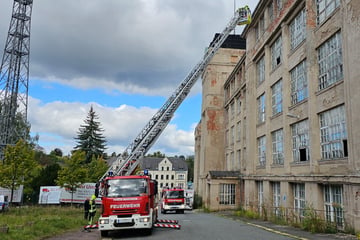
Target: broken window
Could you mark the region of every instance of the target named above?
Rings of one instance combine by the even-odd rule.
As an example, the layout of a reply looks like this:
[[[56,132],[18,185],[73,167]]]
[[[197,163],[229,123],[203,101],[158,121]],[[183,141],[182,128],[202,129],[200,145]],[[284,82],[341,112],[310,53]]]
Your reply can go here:
[[[339,81],[343,78],[343,71],[342,48],[342,41],[340,31],[320,46],[318,50],[318,54],[319,76],[319,90],[324,89],[335,83]]]
[[[302,121],[292,125],[292,136],[293,154],[293,158],[294,162],[302,162],[309,161],[310,157],[309,156],[309,125],[308,120],[304,120]]]
[[[293,69],[292,69],[290,73],[291,75],[291,102],[293,105],[304,100],[308,98],[308,84],[307,79],[306,64],[306,60],[304,60]]]
[[[272,132],[272,150],[273,164],[279,165],[283,165],[284,163],[284,152],[283,133],[283,129],[282,129]]]
[[[304,8],[295,18],[290,24],[290,40],[291,50],[295,49],[298,46],[305,40],[306,36],[306,12]]]
[[[343,105],[327,111],[320,114],[320,127],[321,151],[323,159],[335,159],[340,158],[347,157],[348,153],[347,142],[347,131],[345,115],[345,108]]]
[[[319,25],[325,21],[340,5],[340,0],[318,0],[316,1],[317,11],[317,24]]]
[[[282,107],[283,107],[282,87],[282,80],[277,81],[272,87],[272,115],[275,115],[282,112],[283,111]]]
[[[282,45],[282,36],[278,37],[276,41],[275,41],[271,47],[272,67],[273,71],[277,66],[281,64]]]

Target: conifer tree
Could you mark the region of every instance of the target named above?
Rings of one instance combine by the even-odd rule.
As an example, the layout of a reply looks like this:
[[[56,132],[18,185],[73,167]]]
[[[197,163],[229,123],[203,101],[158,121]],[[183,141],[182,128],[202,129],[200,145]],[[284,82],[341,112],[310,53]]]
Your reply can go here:
[[[96,159],[102,156],[106,147],[106,140],[103,134],[103,130],[100,126],[100,121],[96,121],[100,118],[98,116],[93,109],[92,105],[86,119],[84,120],[84,124],[79,127],[78,136],[74,138],[77,140],[77,144],[74,149],[76,150],[80,150],[86,153],[85,159],[85,163],[90,163],[94,157]]]

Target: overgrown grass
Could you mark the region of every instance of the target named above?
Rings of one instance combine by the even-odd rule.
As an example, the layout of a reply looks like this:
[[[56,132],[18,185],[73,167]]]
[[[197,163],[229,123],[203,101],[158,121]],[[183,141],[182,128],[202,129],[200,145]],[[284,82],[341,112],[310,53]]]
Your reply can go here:
[[[29,207],[12,207],[9,211],[0,214],[0,231],[4,226],[8,228],[8,232],[0,232],[1,239],[4,240],[22,239],[33,240],[38,240],[57,235],[72,230],[80,229],[88,223],[83,218],[83,208],[72,207],[68,206],[33,206]]]

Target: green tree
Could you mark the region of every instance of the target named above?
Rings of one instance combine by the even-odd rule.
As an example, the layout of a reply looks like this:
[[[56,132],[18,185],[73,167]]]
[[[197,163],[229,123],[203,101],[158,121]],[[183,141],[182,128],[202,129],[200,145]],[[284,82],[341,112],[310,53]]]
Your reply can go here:
[[[189,180],[193,181],[194,177],[194,156],[188,156],[185,161],[186,161],[188,168],[188,180],[191,181]]]
[[[73,201],[73,194],[76,190],[76,188],[80,187],[87,179],[87,175],[88,169],[87,171],[86,165],[83,164],[85,157],[85,152],[81,151],[73,151],[72,155],[69,157],[65,157],[65,166],[62,167],[58,172],[58,177],[55,182],[60,186],[64,188],[71,193],[71,198]]]
[[[147,157],[152,157],[165,158],[165,154],[161,153],[160,151],[156,151],[158,152],[154,152],[153,154],[148,154]]]
[[[85,163],[89,163],[93,157],[97,158],[103,155],[104,151],[106,148],[106,141],[103,135],[103,130],[100,126],[100,121],[96,121],[100,118],[97,115],[94,111],[92,105],[86,119],[84,120],[84,124],[79,127],[78,136],[74,138],[77,140],[77,144],[74,149],[86,152]]]
[[[100,158],[94,159],[88,164],[87,163],[88,177],[88,181],[91,182],[98,182],[100,178],[104,175],[109,167],[102,157],[98,157]]]
[[[31,182],[32,178],[38,169],[36,161],[34,159],[34,152],[29,144],[24,141],[20,139],[15,145],[8,145],[5,149],[5,155],[4,160],[0,165],[0,186],[10,189],[11,193],[10,202],[12,202],[14,190],[18,188],[20,185],[24,185],[25,189],[29,182]]]
[[[43,186],[56,186],[56,182],[55,181],[58,177],[58,173],[61,168],[59,164],[58,163],[54,163],[52,164],[42,168],[36,176],[35,176],[30,184],[30,189],[33,191],[26,192],[24,197],[25,201],[27,201],[33,203],[37,203],[40,191],[40,187]]]

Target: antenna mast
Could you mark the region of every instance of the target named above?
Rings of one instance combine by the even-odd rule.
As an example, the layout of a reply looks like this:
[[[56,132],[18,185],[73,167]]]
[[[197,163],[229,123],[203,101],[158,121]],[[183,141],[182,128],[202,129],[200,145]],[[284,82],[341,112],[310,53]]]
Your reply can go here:
[[[15,144],[20,138],[24,138],[28,131],[24,128],[23,123],[27,123],[28,90],[29,72],[30,35],[31,17],[33,0],[14,0],[12,14],[7,38],[0,68],[0,159],[3,159],[5,146]]]

